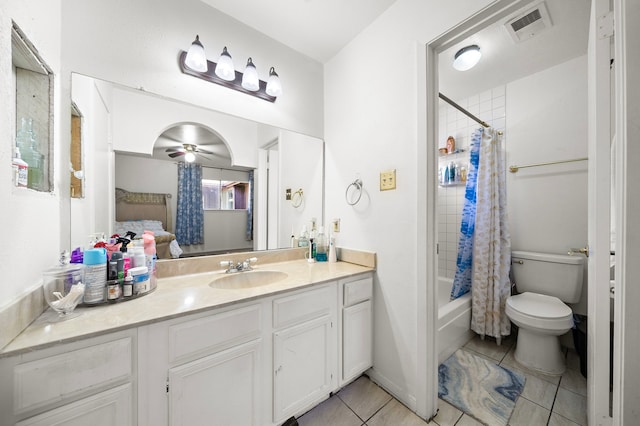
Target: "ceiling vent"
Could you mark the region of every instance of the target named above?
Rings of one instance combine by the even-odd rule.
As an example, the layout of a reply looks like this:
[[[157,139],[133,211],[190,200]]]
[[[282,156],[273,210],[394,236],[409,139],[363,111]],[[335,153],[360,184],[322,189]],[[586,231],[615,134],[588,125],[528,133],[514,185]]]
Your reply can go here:
[[[505,24],[505,28],[515,43],[519,43],[523,41],[531,38],[539,34],[552,26],[551,20],[548,11],[544,2],[541,2],[531,8],[527,9],[522,13],[511,19]]]

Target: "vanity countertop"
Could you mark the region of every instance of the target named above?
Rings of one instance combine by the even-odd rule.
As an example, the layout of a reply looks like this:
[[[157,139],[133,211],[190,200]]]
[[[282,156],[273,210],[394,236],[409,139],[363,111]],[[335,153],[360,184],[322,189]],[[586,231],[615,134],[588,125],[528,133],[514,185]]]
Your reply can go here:
[[[210,282],[224,274],[221,270],[191,274],[181,275],[158,279],[157,288],[151,293],[137,299],[114,304],[106,304],[93,307],[78,306],[74,312],[81,314],[77,317],[62,321],[55,322],[57,314],[49,308],[12,341],[0,351],[0,357],[4,357],[99,335],[140,326],[169,319],[231,305],[344,278],[371,271],[375,268],[342,261],[335,263],[324,262],[318,263],[309,263],[304,260],[291,260],[282,262],[257,265],[254,270],[268,270],[285,272],[288,276],[284,279],[275,283],[250,288],[234,289],[215,289],[208,286]]]

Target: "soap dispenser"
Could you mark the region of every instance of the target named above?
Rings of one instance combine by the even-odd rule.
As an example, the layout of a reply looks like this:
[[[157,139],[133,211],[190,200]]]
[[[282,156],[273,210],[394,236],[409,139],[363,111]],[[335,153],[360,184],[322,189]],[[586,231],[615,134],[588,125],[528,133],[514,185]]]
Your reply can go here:
[[[321,262],[327,261],[327,249],[326,238],[324,232],[324,227],[320,225],[318,233],[315,240],[316,242],[316,261]]]
[[[306,225],[303,225],[301,231],[300,236],[298,242],[298,247],[308,247],[309,245],[309,234],[308,234]]]

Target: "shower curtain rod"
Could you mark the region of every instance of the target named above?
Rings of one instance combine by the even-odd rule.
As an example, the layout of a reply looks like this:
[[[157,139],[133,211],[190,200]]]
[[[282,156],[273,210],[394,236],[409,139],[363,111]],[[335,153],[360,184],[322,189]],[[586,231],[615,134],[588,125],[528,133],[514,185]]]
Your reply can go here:
[[[450,104],[452,106],[472,119],[481,125],[486,128],[490,127],[491,126],[484,121],[475,116],[465,109],[452,100],[446,96],[439,92],[439,98]]]

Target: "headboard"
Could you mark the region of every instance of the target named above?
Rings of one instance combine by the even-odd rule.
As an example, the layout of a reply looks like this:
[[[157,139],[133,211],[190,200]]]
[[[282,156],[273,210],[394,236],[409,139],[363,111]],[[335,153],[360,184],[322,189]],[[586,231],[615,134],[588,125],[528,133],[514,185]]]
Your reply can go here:
[[[115,193],[115,205],[116,221],[139,220],[156,220],[161,221],[165,230],[172,233],[172,226],[170,202],[171,194],[153,193],[131,192],[120,188],[116,188]]]

